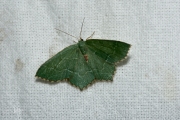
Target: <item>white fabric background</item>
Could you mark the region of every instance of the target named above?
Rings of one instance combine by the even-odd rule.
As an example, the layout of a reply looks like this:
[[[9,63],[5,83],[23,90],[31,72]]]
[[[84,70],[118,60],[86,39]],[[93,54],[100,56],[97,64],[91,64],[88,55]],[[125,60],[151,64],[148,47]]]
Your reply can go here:
[[[52,119],[63,120],[68,120],[72,119],[76,120],[140,120],[175,120],[180,119],[180,33],[180,0],[93,0],[89,1],[77,0],[0,0],[0,120],[25,120],[29,119],[48,120]],[[68,46],[74,44],[75,39],[54,29],[57,28],[67,32],[75,36],[79,37],[81,22],[85,16],[85,20],[82,34],[82,38],[85,39],[95,31],[93,38],[100,38],[118,40],[130,43],[132,47],[129,54],[129,58],[118,66],[113,82],[97,82],[83,91],[76,88],[65,82],[61,82],[57,84],[50,84],[37,81],[34,76],[39,66],[59,51]]]

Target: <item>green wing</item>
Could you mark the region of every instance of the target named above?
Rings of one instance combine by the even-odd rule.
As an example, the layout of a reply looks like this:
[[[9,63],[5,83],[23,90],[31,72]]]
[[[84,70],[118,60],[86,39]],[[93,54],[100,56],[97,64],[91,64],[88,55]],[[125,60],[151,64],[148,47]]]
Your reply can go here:
[[[86,41],[86,47],[87,51],[86,53],[88,57],[88,66],[92,69],[95,76],[95,79],[102,80],[112,80],[115,70],[115,63],[123,59],[127,56],[128,51],[130,47],[130,45],[126,43],[118,41],[104,40],[97,40],[92,39]]]
[[[77,54],[75,54],[75,52],[77,49],[78,48],[77,45],[72,45],[64,49],[51,58],[43,64],[41,65],[36,74],[36,76],[41,78],[44,79],[51,81],[63,80],[69,78],[70,75],[72,75],[74,68],[74,61],[78,60],[77,59]],[[68,61],[68,65],[67,63]]]
[[[94,76],[91,69],[88,68],[86,61],[85,61],[83,56],[79,49],[77,44],[73,45],[72,45],[64,49],[51,58],[42,65],[41,66],[38,70],[36,74],[36,76],[47,80],[57,82],[55,81],[67,79],[71,82],[70,83],[80,88],[81,89],[83,88],[92,82],[93,79],[94,81]]]
[[[110,40],[105,40],[101,39],[103,40],[97,39],[90,39],[86,41],[86,45],[93,51],[95,51],[95,54],[100,57],[104,59],[106,61],[110,63],[115,63],[120,61],[126,57],[131,45],[120,41]]]

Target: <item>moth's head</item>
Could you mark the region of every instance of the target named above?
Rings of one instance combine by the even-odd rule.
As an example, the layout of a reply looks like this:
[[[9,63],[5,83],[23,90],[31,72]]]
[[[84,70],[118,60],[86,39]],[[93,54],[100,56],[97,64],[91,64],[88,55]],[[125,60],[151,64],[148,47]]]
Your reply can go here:
[[[80,40],[78,41],[84,41],[80,36]]]

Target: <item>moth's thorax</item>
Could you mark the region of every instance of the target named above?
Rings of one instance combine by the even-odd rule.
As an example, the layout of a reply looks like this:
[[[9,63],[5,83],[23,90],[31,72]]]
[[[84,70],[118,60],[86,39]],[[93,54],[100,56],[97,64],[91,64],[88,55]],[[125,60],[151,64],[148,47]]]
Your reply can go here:
[[[83,55],[85,55],[87,50],[86,49],[85,45],[85,41],[79,41],[78,44],[78,46]]]

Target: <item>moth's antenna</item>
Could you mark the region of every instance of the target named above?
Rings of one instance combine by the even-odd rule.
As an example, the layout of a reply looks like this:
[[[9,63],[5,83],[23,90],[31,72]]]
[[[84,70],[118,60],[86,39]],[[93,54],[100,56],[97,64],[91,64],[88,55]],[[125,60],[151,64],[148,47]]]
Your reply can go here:
[[[68,35],[77,39],[80,39],[70,34],[59,29],[56,29],[55,27],[55,29],[64,33]]]
[[[84,17],[81,28],[80,35],[80,41],[82,39],[81,36],[83,25],[85,17]]]
[[[89,36],[86,40],[90,39],[91,37],[92,39],[93,34],[94,36],[95,31],[90,35],[92,36]]]

